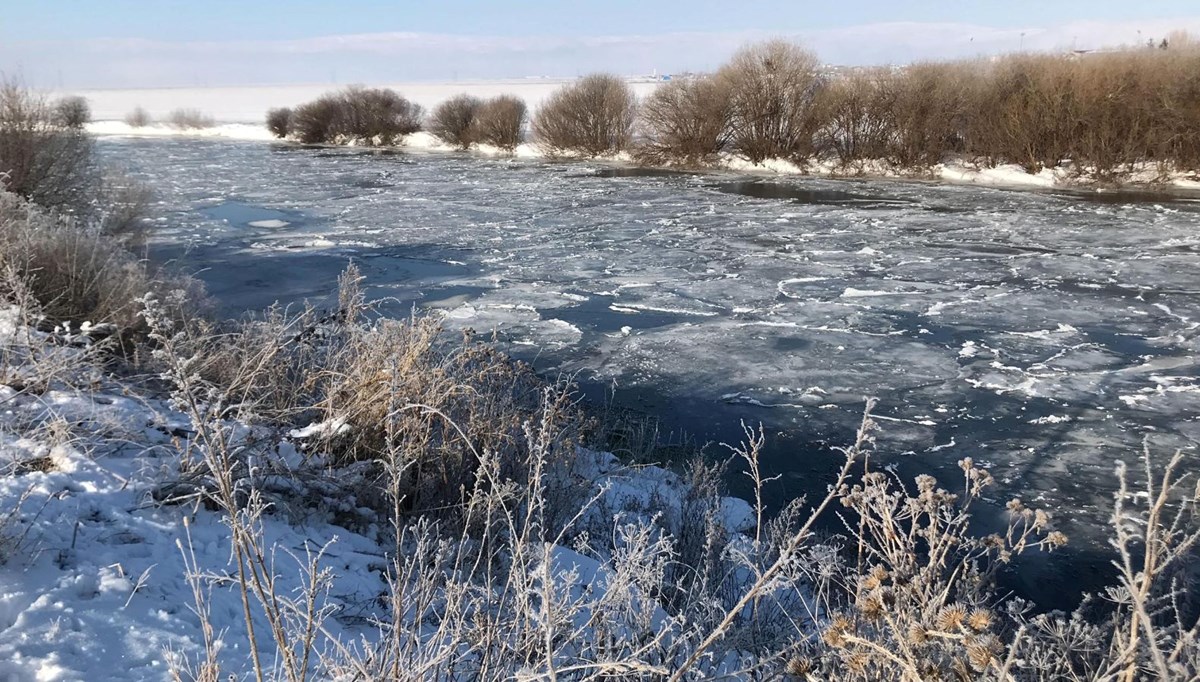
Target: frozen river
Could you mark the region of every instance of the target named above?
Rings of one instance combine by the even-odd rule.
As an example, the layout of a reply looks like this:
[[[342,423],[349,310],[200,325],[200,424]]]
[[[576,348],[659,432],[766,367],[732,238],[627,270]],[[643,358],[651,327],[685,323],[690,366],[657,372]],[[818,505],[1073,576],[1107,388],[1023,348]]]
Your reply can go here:
[[[823,490],[837,458],[828,448],[849,441],[867,395],[879,398],[879,451],[874,460],[906,477],[930,470],[950,484],[964,455],[988,464],[999,482],[992,501],[997,507],[1016,494],[1054,512],[1074,547],[1057,559],[1029,563],[1022,590],[1044,598],[1048,574],[1070,570],[1072,587],[1091,585],[1103,568],[1101,532],[1111,500],[1115,459],[1135,460],[1144,441],[1159,461],[1183,447],[1193,467],[1200,433],[1200,202],[1136,196],[1021,192],[962,186],[673,174],[645,175],[583,163],[551,164],[448,154],[403,154],[180,139],[109,139],[101,140],[102,152],[154,186],[162,203],[156,256],[182,258],[230,313],[327,295],[350,257],[360,264],[374,295],[445,310],[449,326],[496,332],[505,348],[549,373],[574,373],[596,396],[615,385],[616,403],[658,415],[667,429],[685,430],[698,441],[735,439],[743,418],[769,427],[771,469],[782,474],[771,501]]]

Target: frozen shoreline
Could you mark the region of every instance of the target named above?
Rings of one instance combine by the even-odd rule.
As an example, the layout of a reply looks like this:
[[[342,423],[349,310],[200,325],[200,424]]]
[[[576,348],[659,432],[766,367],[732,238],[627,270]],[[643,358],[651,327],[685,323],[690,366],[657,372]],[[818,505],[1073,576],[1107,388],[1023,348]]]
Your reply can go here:
[[[925,181],[1004,188],[1033,189],[1076,189],[1102,191],[1130,190],[1150,190],[1164,192],[1200,192],[1200,175],[1193,173],[1174,173],[1163,182],[1154,166],[1147,164],[1117,184],[1099,182],[1073,176],[1067,168],[1045,169],[1034,175],[1015,164],[1003,164],[992,167],[983,167],[965,160],[952,160],[935,166],[927,171],[899,171],[884,162],[864,162],[849,170],[829,161],[820,161],[803,167],[784,160],[768,160],[757,165],[739,157],[727,156],[716,166],[704,170],[714,172],[732,172],[780,176],[806,176],[839,179],[880,179]],[[201,129],[178,129],[165,124],[134,127],[122,121],[102,120],[87,124],[87,132],[100,136],[215,138],[221,139],[289,144],[297,143],[276,138],[262,124],[240,123],[224,123]],[[552,158],[534,144],[526,142],[511,152],[484,145],[472,148],[468,153],[496,157],[548,160]],[[428,152],[465,153],[442,142],[428,132],[420,132],[406,137],[400,148]],[[627,153],[591,159],[597,162],[631,166],[632,160]]]

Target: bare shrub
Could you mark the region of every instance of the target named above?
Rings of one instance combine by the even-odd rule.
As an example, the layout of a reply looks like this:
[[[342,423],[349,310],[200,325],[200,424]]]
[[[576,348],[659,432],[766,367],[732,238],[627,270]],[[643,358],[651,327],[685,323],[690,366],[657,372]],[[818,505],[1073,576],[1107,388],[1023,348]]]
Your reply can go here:
[[[882,159],[887,156],[893,133],[892,123],[889,114],[891,107],[889,100],[890,90],[887,85],[891,76],[889,69],[875,69],[855,72],[833,80],[821,95],[826,122],[819,134],[818,148],[823,152],[831,154],[844,169],[865,161]]]
[[[1123,171],[1132,170],[1136,162],[1150,159],[1153,143],[1150,139],[1155,126],[1155,118],[1160,112],[1154,72],[1159,54],[1114,53],[1094,56],[1079,62],[1075,93],[1078,103],[1081,123],[1075,143],[1075,160],[1085,169],[1102,179],[1113,179]]]
[[[1170,162],[1176,170],[1190,169],[1195,170],[1200,169],[1200,50],[1195,42],[1184,34],[1173,40],[1161,71],[1164,84],[1161,97],[1162,113],[1162,122],[1155,134],[1159,155]]]
[[[95,210],[92,215],[97,229],[102,235],[114,238],[130,248],[140,247],[144,245],[152,226],[149,220],[154,194],[149,186],[118,170],[104,170],[94,192]]]
[[[896,166],[908,169],[928,168],[942,162],[948,155],[964,151],[963,124],[971,94],[969,88],[973,82],[973,66],[969,63],[919,63],[895,72],[885,82],[886,92],[884,100],[890,108],[884,113],[894,130],[887,158]]]
[[[593,74],[560,89],[548,98],[534,117],[532,131],[537,143],[550,154],[566,152],[594,156],[612,154],[625,150],[630,144],[637,105],[633,91],[623,79],[610,74]]]
[[[430,118],[429,132],[447,144],[466,151],[475,142],[477,131],[476,118],[484,102],[478,98],[465,94],[461,94],[443,102],[435,108]]]
[[[89,207],[90,192],[97,178],[92,141],[80,128],[64,125],[53,108],[42,98],[34,95],[15,83],[0,83],[0,187],[46,207],[84,214]]]
[[[307,144],[331,143],[337,141],[340,130],[340,121],[341,104],[335,95],[326,94],[313,101],[297,106],[294,110],[290,119],[291,131],[298,141]]]
[[[140,106],[138,106],[125,115],[124,122],[131,127],[138,128],[149,126],[153,121],[153,119],[147,110]]]
[[[1027,171],[1035,173],[1046,167],[1054,167],[1069,157],[1077,133],[1077,118],[1074,109],[1074,66],[1068,59],[1043,56],[1017,55],[1002,60],[977,73],[979,83],[965,128],[969,153],[991,164],[1009,162],[1021,164]]]
[[[79,96],[69,96],[60,99],[54,103],[53,107],[56,124],[66,128],[82,129],[91,119],[91,111],[86,98]]]
[[[522,142],[527,118],[527,108],[524,101],[514,95],[501,95],[485,101],[479,108],[475,117],[473,134],[478,142],[491,145],[507,151],[515,150]]]
[[[183,130],[193,130],[213,127],[215,123],[214,119],[210,116],[196,109],[175,109],[168,114],[167,119],[168,124],[175,128]]]
[[[290,118],[290,131],[299,141],[309,144],[330,143],[334,144],[389,145],[398,143],[405,136],[420,130],[423,109],[389,89],[375,89],[352,86],[341,92],[326,94],[311,102],[296,107]]]
[[[705,76],[683,80],[675,80],[659,87],[642,103],[639,114],[640,139],[634,153],[640,163],[652,165],[677,165],[695,167],[710,164],[728,147],[731,139],[730,125],[731,113],[729,80]]]
[[[819,70],[819,61],[813,53],[787,41],[778,40],[744,47],[717,74],[729,91],[732,150],[754,163],[773,158],[803,162],[812,156],[814,135],[820,126],[820,118],[816,109],[817,97],[823,83]]]
[[[349,87],[341,94],[343,106],[340,119],[341,134],[350,140],[360,144],[372,144],[393,145],[407,135],[420,131],[423,111],[419,105],[411,102],[392,90]]]
[[[266,118],[266,126],[271,133],[276,137],[282,139],[288,137],[291,132],[291,127],[292,109],[286,108],[274,108],[267,111]]]

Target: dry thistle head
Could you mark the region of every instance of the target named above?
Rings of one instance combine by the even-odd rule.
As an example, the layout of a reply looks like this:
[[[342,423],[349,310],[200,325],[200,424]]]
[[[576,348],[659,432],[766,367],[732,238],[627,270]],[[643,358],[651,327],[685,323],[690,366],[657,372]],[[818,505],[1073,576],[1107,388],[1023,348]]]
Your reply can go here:
[[[980,671],[986,670],[998,657],[1001,647],[1000,643],[994,636],[988,636],[968,639],[966,643],[966,649],[968,660],[975,670]]]
[[[976,632],[981,633],[989,629],[993,622],[993,616],[991,612],[985,609],[980,608],[972,611],[969,615],[966,622],[968,627]]]
[[[869,621],[878,621],[883,617],[885,609],[882,599],[877,595],[872,594],[863,600],[858,606],[861,613],[864,618]]]
[[[785,673],[792,676],[799,677],[805,676],[810,672],[812,667],[811,662],[808,658],[800,656],[794,656],[788,662],[785,667]]]
[[[861,674],[865,672],[870,661],[870,657],[865,653],[858,651],[854,651],[843,657],[843,662],[847,669],[857,674]]]
[[[934,623],[939,630],[950,632],[957,631],[964,622],[967,616],[966,610],[959,605],[953,604],[945,607],[938,613]]]
[[[845,635],[852,630],[853,624],[851,620],[842,614],[835,616],[822,637],[823,641],[829,646],[835,648],[841,648],[845,647],[847,643]]]
[[[909,627],[907,634],[908,642],[914,646],[920,646],[926,644],[929,640],[928,633],[925,628],[918,624],[914,624]]]
[[[874,590],[885,584],[889,577],[888,571],[880,564],[876,564],[868,571],[867,575],[863,578],[862,587],[868,590]]]

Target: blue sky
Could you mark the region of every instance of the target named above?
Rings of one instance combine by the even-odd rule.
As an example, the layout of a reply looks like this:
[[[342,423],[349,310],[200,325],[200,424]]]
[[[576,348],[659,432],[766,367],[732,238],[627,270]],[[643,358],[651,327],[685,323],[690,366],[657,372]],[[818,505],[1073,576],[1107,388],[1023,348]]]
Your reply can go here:
[[[1173,28],[1200,29],[1200,4],[1193,0],[1159,0],[1139,3],[1098,0],[919,1],[875,0],[809,3],[799,0],[643,0],[494,2],[467,0],[315,2],[311,0],[202,1],[148,0],[0,0],[0,70],[41,86],[98,87],[486,78],[574,74],[591,69],[638,72],[712,68],[744,41],[769,36],[793,37],[809,43],[825,61],[836,63],[899,63],[918,59],[966,56],[1018,49],[1059,49],[1135,41],[1139,35],[1160,37]]]

